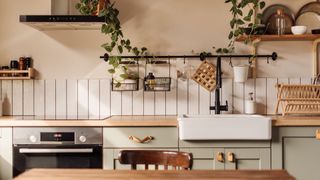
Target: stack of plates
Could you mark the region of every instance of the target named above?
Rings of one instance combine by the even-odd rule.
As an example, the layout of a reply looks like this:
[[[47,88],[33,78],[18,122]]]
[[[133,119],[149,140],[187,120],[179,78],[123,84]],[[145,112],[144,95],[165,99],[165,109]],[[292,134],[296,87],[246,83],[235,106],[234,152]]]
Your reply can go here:
[[[316,0],[318,1],[308,3],[301,8],[297,14],[296,23],[298,25],[306,26],[307,28],[307,32],[309,33],[316,34],[320,34],[320,4],[319,0]]]

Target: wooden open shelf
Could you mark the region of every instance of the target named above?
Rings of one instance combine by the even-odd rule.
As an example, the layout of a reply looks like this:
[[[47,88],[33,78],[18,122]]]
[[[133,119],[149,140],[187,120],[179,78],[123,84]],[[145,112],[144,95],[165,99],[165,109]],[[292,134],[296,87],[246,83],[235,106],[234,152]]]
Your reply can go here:
[[[27,80],[32,79],[34,78],[34,74],[35,70],[32,68],[27,69],[29,70],[0,70],[0,80]],[[4,77],[3,75],[5,74],[9,76]],[[20,76],[22,74],[25,76]],[[15,75],[17,76],[12,76]]]
[[[320,39],[320,34],[311,34],[297,35],[290,34],[286,35],[254,35],[250,37],[253,39],[259,39],[262,41],[315,41],[316,39]],[[236,40],[240,42],[245,41],[245,39],[248,37],[245,35],[240,37]]]

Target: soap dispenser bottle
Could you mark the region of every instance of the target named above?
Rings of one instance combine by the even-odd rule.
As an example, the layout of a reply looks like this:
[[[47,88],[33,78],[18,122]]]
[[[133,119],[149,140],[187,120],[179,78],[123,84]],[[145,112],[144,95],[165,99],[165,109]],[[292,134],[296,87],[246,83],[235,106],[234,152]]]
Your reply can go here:
[[[253,98],[254,93],[252,92],[250,92],[249,95],[249,99],[245,101],[245,114],[256,114],[256,102],[254,100],[254,96]]]

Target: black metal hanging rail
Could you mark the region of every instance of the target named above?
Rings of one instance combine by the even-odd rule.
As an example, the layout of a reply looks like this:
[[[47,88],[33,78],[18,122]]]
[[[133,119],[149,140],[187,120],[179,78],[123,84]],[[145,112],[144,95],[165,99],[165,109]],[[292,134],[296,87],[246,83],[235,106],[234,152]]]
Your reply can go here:
[[[110,57],[117,57],[125,59],[149,59],[153,58],[158,59],[168,59],[168,58],[172,59],[176,58],[195,59],[197,58],[201,60],[202,61],[206,59],[207,58],[219,58],[217,57],[224,58],[270,58],[274,61],[277,60],[278,56],[276,52],[271,53],[273,54],[267,55],[207,55],[199,54],[201,55],[172,55],[162,56],[164,55],[158,56],[149,56],[151,55],[145,56],[109,56],[107,53],[103,55],[105,56],[100,56],[100,58],[105,60],[106,62],[108,61]]]

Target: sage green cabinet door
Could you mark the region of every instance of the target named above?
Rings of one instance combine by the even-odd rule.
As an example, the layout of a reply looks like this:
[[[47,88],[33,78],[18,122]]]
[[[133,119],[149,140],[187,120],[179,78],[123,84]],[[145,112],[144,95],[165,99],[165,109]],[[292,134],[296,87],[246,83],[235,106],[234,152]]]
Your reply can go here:
[[[291,174],[299,180],[320,180],[320,164],[319,166],[320,158],[319,154],[320,150],[320,140],[316,140],[315,137],[288,137],[283,139],[283,168],[287,170]]]
[[[246,148],[242,149],[232,148],[226,148],[225,151],[226,160],[225,165],[225,169],[230,170],[257,170],[270,169],[271,165],[271,160],[270,162],[271,157],[270,152],[270,148]]]
[[[223,161],[218,161],[217,158],[218,153],[224,154],[224,149],[222,148],[181,148],[180,151],[192,153],[193,155],[193,164],[192,169],[195,170],[223,170],[224,168],[224,157],[222,157],[223,159]]]
[[[293,176],[298,180],[320,180],[320,165],[319,167],[320,157],[319,153],[320,151],[320,140],[316,140],[316,133],[320,128],[320,127],[281,127],[277,128],[274,128],[273,132],[272,149],[272,169],[286,169]]]
[[[109,128],[103,128],[103,144],[104,148],[178,148],[178,129],[175,127],[111,127]],[[152,140],[142,143],[137,142],[137,139],[141,140],[142,140],[148,137],[152,137]],[[135,138],[135,140],[131,138]]]
[[[118,156],[119,152],[123,149],[104,149],[103,152],[103,169],[112,170],[130,170],[132,166],[128,165],[124,165],[119,163]],[[165,150],[178,151],[178,149],[148,149],[151,150]],[[137,165],[137,169],[139,170],[139,169],[143,170],[145,168],[144,165]],[[155,168],[155,167],[151,165],[149,168],[151,170]],[[164,167],[159,166],[159,169],[164,169]],[[144,150],[146,150],[145,148]]]
[[[3,180],[8,180],[12,179],[12,158],[13,160],[12,153],[12,128],[0,128],[0,179]]]

